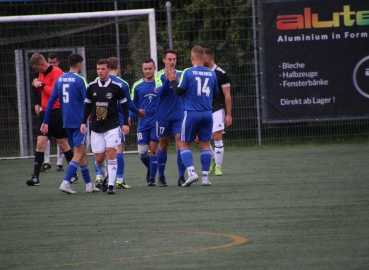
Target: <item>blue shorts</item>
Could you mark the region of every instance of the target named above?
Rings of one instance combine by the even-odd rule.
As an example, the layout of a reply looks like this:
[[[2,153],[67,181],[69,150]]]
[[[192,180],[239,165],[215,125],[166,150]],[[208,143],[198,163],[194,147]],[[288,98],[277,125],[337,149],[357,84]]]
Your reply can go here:
[[[152,128],[140,131],[137,131],[137,144],[148,144],[152,141],[157,142],[159,141],[159,138],[156,133],[156,127],[152,127]]]
[[[206,142],[211,140],[212,136],[213,119],[211,110],[206,111],[184,111],[184,118],[182,122],[182,126],[180,136],[180,140],[185,142],[189,142],[189,143],[194,141],[197,134],[200,141]]]
[[[160,137],[167,137],[172,136],[178,134],[180,134],[181,130],[182,120],[177,120],[173,121],[157,121],[157,135]]]
[[[71,149],[72,149],[75,147],[81,146],[82,145],[86,145],[86,135],[85,135],[80,132],[80,128],[66,128],[67,134],[68,134],[68,138]]]

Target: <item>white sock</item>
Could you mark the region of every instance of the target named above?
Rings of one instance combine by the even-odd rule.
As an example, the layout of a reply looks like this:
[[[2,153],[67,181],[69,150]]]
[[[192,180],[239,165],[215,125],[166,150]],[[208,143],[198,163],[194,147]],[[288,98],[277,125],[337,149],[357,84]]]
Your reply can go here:
[[[50,163],[48,164],[52,163],[50,161],[50,139],[49,141],[48,139],[47,144],[44,154],[44,163]]]
[[[202,171],[202,181],[208,181],[208,171]]]
[[[224,152],[223,141],[221,140],[219,141],[214,141],[215,145],[214,153],[214,157],[216,166],[221,166],[222,164]]]
[[[117,167],[117,159],[113,159],[115,160],[108,160],[108,169],[109,181],[108,185],[111,186],[115,186],[116,173]]]
[[[122,183],[124,182],[123,178],[117,178],[117,182],[118,180],[121,184]]]
[[[196,173],[195,172],[194,166],[191,166],[187,168],[188,176],[191,176]]]
[[[64,152],[61,150],[59,146],[57,146],[57,156],[58,160],[57,161],[57,165],[63,165]]]

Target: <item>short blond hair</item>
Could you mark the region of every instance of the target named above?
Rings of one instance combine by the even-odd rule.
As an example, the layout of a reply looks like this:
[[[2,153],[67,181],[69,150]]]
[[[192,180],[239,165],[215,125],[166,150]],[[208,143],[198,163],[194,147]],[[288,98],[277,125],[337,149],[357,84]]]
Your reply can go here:
[[[191,51],[191,55],[196,59],[199,60],[203,60],[205,53],[204,48],[200,47],[202,46],[197,45],[193,47]]]
[[[35,52],[37,53],[34,53],[31,57],[29,61],[29,65],[31,66],[33,65],[37,65],[43,62],[47,63],[46,59],[45,58],[42,54]]]

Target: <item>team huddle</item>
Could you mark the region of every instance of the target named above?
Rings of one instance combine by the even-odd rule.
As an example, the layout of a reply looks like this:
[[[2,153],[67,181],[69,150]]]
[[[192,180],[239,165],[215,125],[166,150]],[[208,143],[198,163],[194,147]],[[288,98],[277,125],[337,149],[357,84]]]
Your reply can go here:
[[[218,176],[222,175],[221,167],[224,151],[222,137],[225,127],[232,125],[230,83],[228,75],[214,63],[214,52],[195,45],[191,51],[191,60],[193,66],[182,71],[176,69],[177,56],[174,50],[165,50],[163,54],[164,69],[156,73],[155,61],[150,58],[143,61],[142,70],[144,77],[133,84],[131,91],[127,82],[118,77],[119,61],[116,57],[101,59],[96,63],[97,79],[87,85],[86,79],[79,75],[82,69],[83,57],[75,53],[68,57],[69,72],[65,73],[59,68],[48,63],[40,53],[33,54],[28,63],[38,74],[38,78],[32,81],[33,90],[41,95],[41,105],[38,111],[39,125],[34,163],[34,172],[31,178],[26,182],[28,186],[40,186],[39,174],[45,166],[44,159],[49,137],[55,137],[58,145],[65,157],[68,164],[64,178],[60,186],[61,191],[70,194],[77,193],[70,186],[78,180],[77,171],[79,167],[86,186],[86,193],[101,192],[114,195],[116,188],[126,189],[130,187],[123,178],[125,165],[123,152],[125,137],[130,131],[131,119],[137,114],[138,118],[137,135],[138,154],[147,171],[146,178],[147,186],[156,186],[156,174],[158,174],[158,186],[168,187],[165,176],[168,146],[172,136],[174,136],[177,150],[178,186],[187,187],[200,179],[196,172],[190,147],[194,141],[200,146],[202,186],[211,186],[208,175],[214,173]],[[94,166],[96,174],[96,183],[92,182],[87,163],[86,135],[91,131],[91,148],[94,155]],[[209,142],[214,139],[214,151]],[[184,178],[187,170],[187,179]]]

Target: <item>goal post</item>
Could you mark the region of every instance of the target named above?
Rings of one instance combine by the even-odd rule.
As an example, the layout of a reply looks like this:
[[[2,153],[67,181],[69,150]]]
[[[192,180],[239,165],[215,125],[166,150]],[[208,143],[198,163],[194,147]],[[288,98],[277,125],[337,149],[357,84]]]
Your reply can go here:
[[[16,93],[18,108],[18,116],[17,123],[19,128],[18,137],[18,155],[0,155],[0,159],[7,158],[31,157],[34,151],[36,117],[33,112],[29,96],[30,88],[29,83],[30,69],[28,65],[29,53],[38,51],[44,53],[69,49],[83,50],[84,62],[88,61],[88,67],[84,70],[82,75],[89,81],[96,77],[95,65],[98,55],[103,57],[119,56],[119,49],[131,52],[131,63],[129,63],[126,56],[121,59],[126,65],[124,71],[123,80],[127,75],[131,83],[134,77],[142,76],[141,65],[142,57],[151,57],[158,65],[157,52],[155,9],[138,9],[136,10],[122,10],[76,13],[68,13],[37,15],[7,16],[0,17],[0,24],[5,25],[6,33],[0,37],[0,45],[5,46],[10,50],[5,52],[8,56],[12,48],[12,56],[15,62],[14,76],[10,77],[8,85],[10,92],[16,89]],[[127,25],[126,33],[120,35],[118,30],[113,36],[111,32],[111,25],[118,25]],[[83,40],[89,42],[88,51],[85,51]],[[0,65],[0,70],[7,70],[6,62]],[[19,35],[17,29],[22,29],[31,29]],[[128,142],[134,142],[133,135],[129,135]],[[124,46],[118,42],[120,38],[124,40]],[[64,41],[58,43],[62,36]],[[49,38],[50,42],[44,42]],[[115,44],[116,49],[111,45]],[[8,143],[4,139],[4,144]]]
[[[137,16],[148,15],[149,24],[150,42],[150,47],[151,57],[158,65],[157,58],[156,24],[155,17],[155,9],[140,9],[138,10],[127,10],[107,11],[97,12],[75,13],[47,14],[45,15],[35,15],[13,16],[6,16],[0,17],[0,23],[11,22],[20,22],[43,21],[68,20],[72,20],[92,18],[117,17],[133,16]]]

